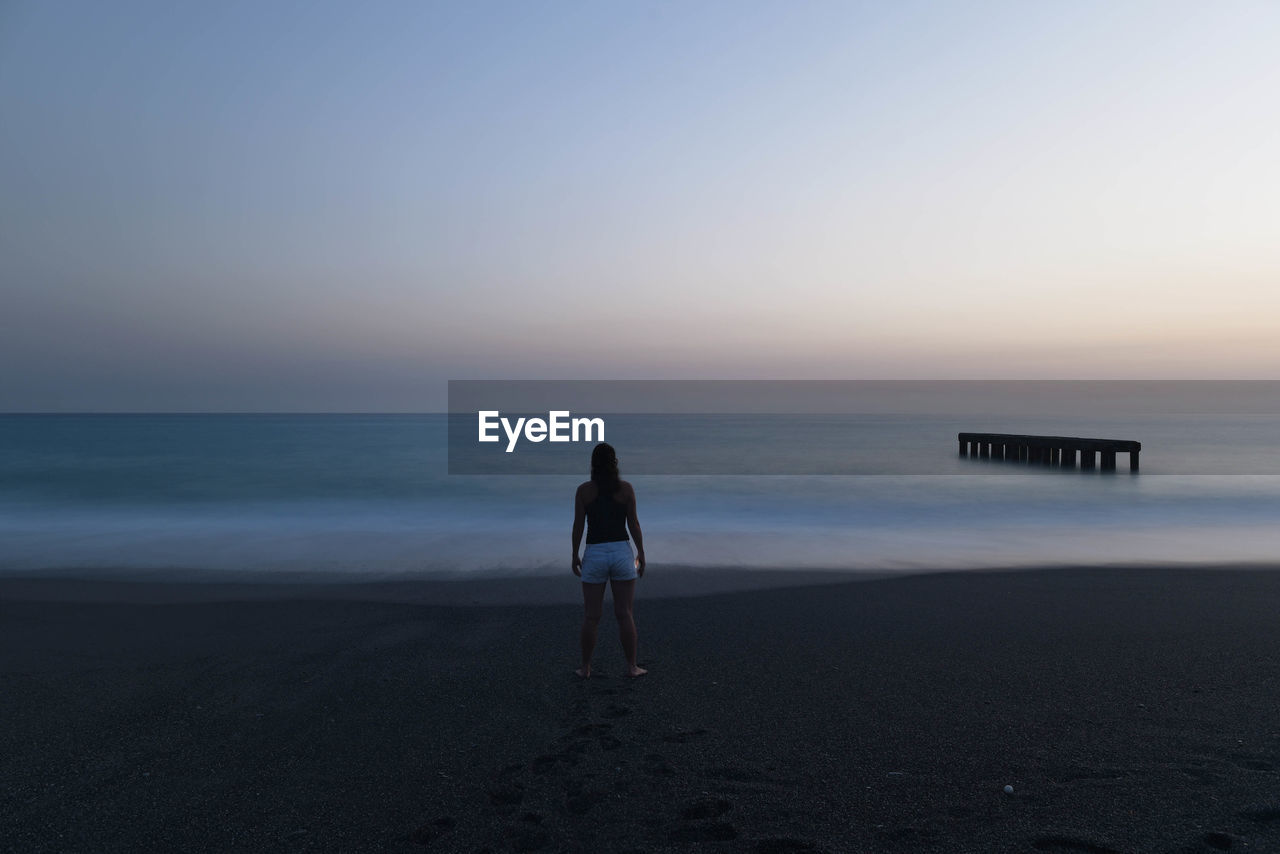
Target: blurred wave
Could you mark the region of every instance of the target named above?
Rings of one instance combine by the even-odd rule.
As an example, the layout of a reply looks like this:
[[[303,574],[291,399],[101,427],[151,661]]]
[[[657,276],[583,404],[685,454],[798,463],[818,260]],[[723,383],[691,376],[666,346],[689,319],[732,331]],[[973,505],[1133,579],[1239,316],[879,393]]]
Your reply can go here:
[[[136,416],[0,416],[0,570],[83,569],[189,569],[366,573],[559,573],[567,570],[573,489],[579,476],[447,476],[445,416]],[[971,474],[834,477],[802,476],[634,476],[651,564],[754,567],[936,569],[1064,564],[1273,562],[1280,554],[1280,475],[1158,475],[1145,449],[1142,476],[1027,471],[1015,478],[970,467]],[[1267,444],[1278,426],[1252,416],[1246,433]],[[1236,443],[1226,451],[1236,459],[1250,452]]]

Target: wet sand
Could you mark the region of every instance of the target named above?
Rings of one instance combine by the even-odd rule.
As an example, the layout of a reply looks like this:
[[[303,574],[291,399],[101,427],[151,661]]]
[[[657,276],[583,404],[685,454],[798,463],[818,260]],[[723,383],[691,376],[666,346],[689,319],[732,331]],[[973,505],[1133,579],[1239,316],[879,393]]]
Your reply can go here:
[[[572,579],[506,585],[509,595],[542,604],[494,604],[494,584],[397,582],[399,588],[262,588],[0,579],[0,851],[350,851],[1143,852],[1280,851],[1280,572],[1225,569],[1077,569],[939,574],[694,595],[696,586],[663,580],[657,567],[641,585],[636,613],[646,678],[627,680],[607,606],[593,679],[572,676],[579,613]]]

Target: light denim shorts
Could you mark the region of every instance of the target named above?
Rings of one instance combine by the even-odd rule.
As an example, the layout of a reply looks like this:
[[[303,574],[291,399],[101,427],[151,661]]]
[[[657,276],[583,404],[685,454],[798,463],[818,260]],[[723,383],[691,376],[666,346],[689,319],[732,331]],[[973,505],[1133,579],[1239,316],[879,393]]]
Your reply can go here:
[[[637,578],[634,555],[629,540],[611,542],[587,544],[584,550],[581,569],[581,580],[585,583],[604,583],[611,579],[622,580],[631,580]]]

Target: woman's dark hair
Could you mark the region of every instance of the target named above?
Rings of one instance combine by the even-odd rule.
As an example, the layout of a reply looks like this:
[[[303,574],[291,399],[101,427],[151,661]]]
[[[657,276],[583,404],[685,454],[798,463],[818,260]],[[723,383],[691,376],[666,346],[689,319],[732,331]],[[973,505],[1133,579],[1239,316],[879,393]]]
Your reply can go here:
[[[612,496],[618,489],[620,478],[616,453],[613,447],[607,443],[600,443],[593,450],[591,460],[591,480],[596,484],[599,496]]]

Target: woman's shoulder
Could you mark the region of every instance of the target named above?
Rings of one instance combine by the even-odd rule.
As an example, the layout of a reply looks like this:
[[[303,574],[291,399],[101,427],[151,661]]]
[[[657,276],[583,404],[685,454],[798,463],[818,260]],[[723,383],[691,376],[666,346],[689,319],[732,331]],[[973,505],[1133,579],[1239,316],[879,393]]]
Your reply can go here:
[[[634,495],[634,489],[631,483],[625,480],[619,480],[619,488],[625,495]]]

